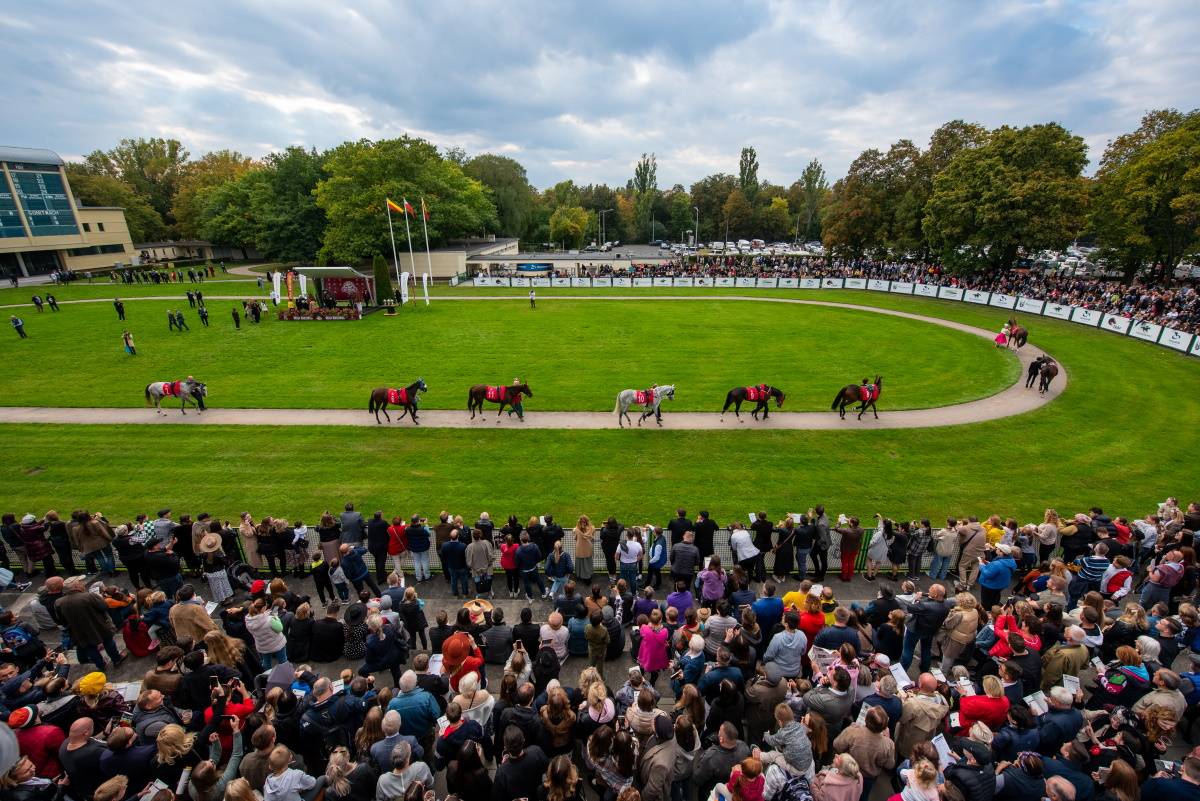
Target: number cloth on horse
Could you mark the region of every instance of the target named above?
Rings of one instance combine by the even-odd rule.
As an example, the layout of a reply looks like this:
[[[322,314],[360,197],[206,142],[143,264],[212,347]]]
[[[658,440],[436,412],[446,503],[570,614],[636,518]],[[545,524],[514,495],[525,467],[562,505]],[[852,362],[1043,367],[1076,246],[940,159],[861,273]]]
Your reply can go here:
[[[635,403],[641,405],[649,405],[653,404],[655,395],[653,389],[642,390],[635,391]]]
[[[164,396],[181,396],[183,391],[183,381],[176,381],[172,382],[168,381],[163,383],[163,392]]]
[[[746,400],[756,402],[768,398],[768,385],[763,384],[759,385],[746,387]]]
[[[387,388],[387,402],[391,405],[402,405],[407,404],[408,398],[407,388]]]
[[[504,401],[507,396],[507,392],[508,388],[505,386],[492,386],[487,386],[485,396],[488,401],[493,402],[497,402]]]
[[[868,384],[859,387],[860,401],[866,403],[877,399],[879,395],[879,390],[877,385],[873,384]]]

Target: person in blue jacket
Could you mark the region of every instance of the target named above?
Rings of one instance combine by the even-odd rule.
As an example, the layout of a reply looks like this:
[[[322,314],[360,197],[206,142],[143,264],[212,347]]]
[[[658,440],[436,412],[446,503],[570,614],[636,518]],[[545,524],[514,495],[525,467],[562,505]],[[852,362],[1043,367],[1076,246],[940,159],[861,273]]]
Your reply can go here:
[[[415,581],[420,582],[429,580],[431,576],[429,558],[431,532],[427,524],[427,520],[417,515],[413,515],[410,524],[405,530],[408,543],[408,547],[413,559]]]
[[[372,591],[374,597],[378,597],[381,593],[378,585],[372,577],[364,558],[368,548],[364,546],[353,546],[349,544],[343,544],[340,548],[341,558],[340,563],[346,578],[354,585],[356,592],[361,592],[364,584]]]
[[[1011,554],[1011,547],[1001,544],[996,546],[996,556],[989,561],[980,559],[979,582],[981,589],[981,603],[984,609],[989,609],[1000,602],[1003,591],[1009,587],[1012,581],[1017,565]]]
[[[560,539],[554,542],[553,548],[545,561],[545,572],[547,577],[551,579],[551,586],[548,593],[551,598],[558,598],[575,568],[571,557],[563,548],[562,540]]]
[[[537,545],[530,541],[529,532],[521,532],[520,537],[520,545],[514,555],[527,603],[533,603],[533,587],[536,583],[538,590],[538,597],[543,598],[548,597],[547,589],[538,568],[542,560],[542,554]]]
[[[448,576],[454,598],[470,597],[470,572],[467,566],[466,557],[466,544],[459,539],[459,530],[455,529],[450,532],[449,539],[439,547],[439,555],[443,568]]]
[[[661,527],[646,527],[652,532],[649,547],[647,584],[655,589],[659,588],[662,582],[661,571],[667,564],[668,556],[667,542]]]

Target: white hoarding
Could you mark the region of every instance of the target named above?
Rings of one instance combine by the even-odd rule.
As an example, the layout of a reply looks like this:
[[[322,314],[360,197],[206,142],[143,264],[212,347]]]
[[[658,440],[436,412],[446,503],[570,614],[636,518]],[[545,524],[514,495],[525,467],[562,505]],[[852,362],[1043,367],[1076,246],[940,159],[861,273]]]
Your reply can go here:
[[[593,288],[606,288],[614,286],[612,277],[596,277],[591,280]]]
[[[1154,323],[1143,321],[1134,321],[1130,328],[1129,334],[1133,337],[1146,341],[1157,342],[1162,331],[1162,326]]]
[[[867,283],[867,287],[869,290],[887,292],[890,288],[890,282],[886,280],[876,279],[870,279]]]
[[[592,279],[589,277],[574,277],[570,279],[572,287],[590,287],[592,284]]]
[[[528,277],[513,277],[511,280],[511,287],[531,287],[531,279]]]
[[[949,287],[943,286],[939,288],[938,297],[942,299],[957,300],[963,300],[963,289],[956,287]]]
[[[936,298],[938,295],[938,286],[931,284],[916,284],[914,287],[914,294],[924,297],[931,297]]]
[[[647,277],[634,277],[631,284],[635,287],[651,287],[654,283],[654,279]]]
[[[1039,299],[1024,297],[1019,297],[1016,306],[1017,311],[1032,313],[1037,314],[1041,314],[1045,306],[1045,302]]]
[[[673,279],[670,277],[653,277],[653,286],[658,287],[671,287]]]
[[[1164,327],[1159,343],[1177,350],[1183,351],[1187,351],[1192,340],[1192,334],[1177,329]]]
[[[1066,320],[1070,319],[1072,308],[1071,306],[1054,303],[1048,303],[1043,312],[1045,316]]]
[[[778,278],[778,288],[797,288],[800,284],[800,279],[794,278]]]
[[[844,284],[844,288],[849,289],[867,289],[867,279],[855,278],[846,278]],[[827,278],[823,280],[822,288],[841,288],[840,279],[831,279]],[[838,282],[837,286],[831,285],[831,282]]]
[[[715,278],[715,286],[720,287],[731,287],[735,285],[735,278],[724,276]]]
[[[1079,307],[1075,307],[1072,312],[1071,320],[1077,323],[1090,326],[1094,326],[1098,325],[1101,319],[1102,315],[1100,311]]]
[[[571,287],[571,279],[567,278],[553,277],[552,280],[552,285],[555,287]]]
[[[778,278],[765,278],[761,277],[757,279],[756,286],[759,288],[778,288]]]
[[[971,290],[967,290],[964,294],[963,299],[967,302],[976,304],[987,305],[989,298],[989,293],[985,291]]]
[[[890,290],[892,293],[905,294],[913,294],[914,288],[914,284],[910,282],[892,281],[890,286]]]
[[[1120,315],[1110,314],[1104,314],[1101,323],[1101,329],[1121,334],[1125,334],[1129,331],[1131,323],[1131,319]]]
[[[756,279],[749,277],[739,277],[735,279],[735,285],[740,288],[753,288],[756,284]]]
[[[993,293],[990,299],[990,305],[1001,308],[1011,309],[1015,308],[1017,300],[1015,296],[998,293]]]
[[[625,276],[619,276],[621,277],[614,276],[612,279],[612,286],[617,287],[632,287],[632,278]]]
[[[816,289],[821,288],[822,284],[821,279],[813,278],[804,278],[799,280],[799,287],[803,289]]]
[[[694,286],[699,287],[714,287],[714,279],[711,277],[696,277]]]

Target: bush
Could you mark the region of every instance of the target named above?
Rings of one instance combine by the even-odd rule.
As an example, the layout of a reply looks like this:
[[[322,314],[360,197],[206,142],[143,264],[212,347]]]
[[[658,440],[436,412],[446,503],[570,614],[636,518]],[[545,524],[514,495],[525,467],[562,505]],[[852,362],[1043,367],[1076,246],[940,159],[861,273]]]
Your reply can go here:
[[[375,286],[375,305],[383,305],[384,300],[392,297],[393,293],[390,274],[385,260],[383,256],[377,254],[373,259],[373,270]]]

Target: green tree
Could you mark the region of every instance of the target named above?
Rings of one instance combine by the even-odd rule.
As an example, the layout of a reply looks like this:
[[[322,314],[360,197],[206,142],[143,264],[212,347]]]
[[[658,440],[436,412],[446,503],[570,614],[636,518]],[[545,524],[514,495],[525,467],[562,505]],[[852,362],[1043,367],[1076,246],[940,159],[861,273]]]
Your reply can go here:
[[[884,155],[879,150],[871,148],[861,153],[851,164],[845,177],[834,184],[822,221],[822,241],[830,253],[846,257],[858,257],[869,254],[878,255],[884,250],[885,226],[887,219],[887,167]]]
[[[90,172],[120,179],[148,201],[169,227],[175,224],[171,207],[190,155],[178,140],[157,138],[145,139],[122,139],[117,146],[107,151],[96,150],[86,156],[84,164]]]
[[[373,258],[372,263],[374,280],[376,289],[376,305],[382,305],[382,300],[393,297],[393,289],[391,279],[391,273],[385,259],[382,255],[377,253]]]
[[[729,193],[722,208],[723,231],[728,231],[728,237],[734,239],[741,238],[751,235],[754,222],[754,208],[740,188],[735,188]],[[723,234],[719,234],[719,238],[724,238]]]
[[[265,257],[281,261],[309,261],[314,259],[322,243],[327,222],[324,210],[317,205],[314,191],[324,175],[324,157],[314,149],[309,150],[299,147],[291,147],[284,151],[270,154],[264,160],[263,168],[265,180],[255,185],[255,191],[251,197],[252,211],[256,226],[255,242],[257,250]]]
[[[147,201],[124,182],[112,176],[93,174],[79,164],[67,164],[66,169],[72,193],[79,205],[119,207],[123,209],[132,242],[136,244],[161,240],[166,237],[168,230],[160,215]]]
[[[482,154],[469,160],[463,168],[465,174],[483,184],[488,190],[490,198],[496,207],[499,223],[499,233],[511,237],[524,237],[532,217],[536,201],[535,191],[528,181],[525,168],[516,161],[508,157],[492,154]]]
[[[926,207],[924,230],[950,269],[971,269],[984,265],[1000,269],[1010,269],[1022,247],[1029,251],[1064,248],[1083,226],[1087,186],[1080,174],[1087,160],[1084,140],[1054,123],[1019,128],[1004,127],[993,131],[985,145],[960,151],[934,180],[934,191]]]
[[[321,253],[332,260],[357,263],[378,253],[390,250],[385,200],[406,198],[419,211],[419,201],[423,196],[430,212],[428,223],[430,244],[435,246],[450,238],[482,234],[499,226],[495,208],[481,183],[465,175],[459,165],[442,157],[435,146],[423,140],[406,136],[399,139],[347,142],[325,153],[325,176],[316,186],[316,203],[326,213],[327,222]],[[416,219],[413,236],[423,244],[420,219]],[[405,235],[402,226],[396,233],[397,241],[403,241]]]
[[[805,241],[819,240],[821,236],[821,210],[827,202],[829,191],[829,186],[824,168],[818,160],[814,158],[806,165],[799,180],[790,187],[788,193],[789,207],[799,215],[800,236]]]
[[[755,148],[749,146],[742,148],[739,163],[739,188],[752,205],[755,201],[759,190],[758,175],[759,164]]]
[[[656,156],[652,153],[648,155],[643,153],[635,168],[633,183],[633,190],[639,196],[652,193],[657,191],[657,169]]]
[[[771,241],[782,240],[788,237],[792,229],[792,217],[787,199],[783,197],[773,197],[767,206],[759,211],[755,229],[759,235]]]
[[[563,242],[567,248],[581,248],[588,223],[588,212],[580,206],[558,206],[551,215],[549,222],[549,231],[551,239],[556,242]]]
[[[724,224],[723,207],[729,195],[738,185],[737,177],[728,174],[720,173],[707,176],[691,186],[690,190],[692,205],[700,209],[700,230],[697,241],[713,241],[724,238]]]
[[[185,238],[198,238],[203,206],[203,190],[237,178],[254,166],[253,160],[235,151],[222,150],[206,154],[201,159],[184,164],[177,190],[172,199],[171,212],[176,223],[179,234]]]
[[[205,239],[211,242],[244,249],[256,247],[259,228],[253,209],[253,197],[269,179],[263,169],[255,169],[246,172],[234,179],[200,191],[198,199],[202,206],[199,217],[199,233]]]
[[[667,226],[670,238],[683,243],[686,237],[686,231],[693,229],[695,224],[690,196],[681,185],[676,185],[671,191],[665,194],[667,209]]]

